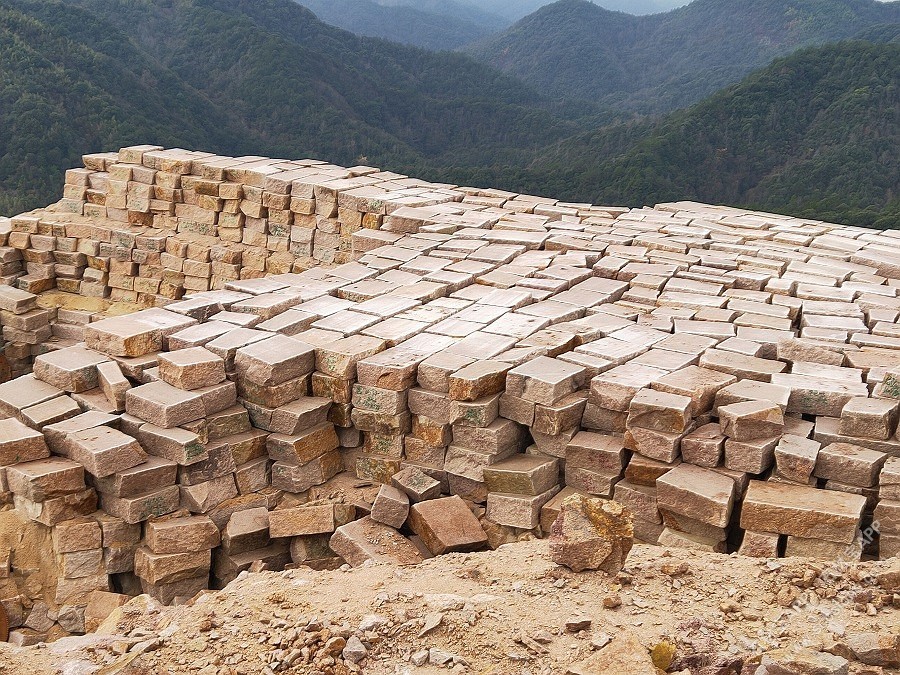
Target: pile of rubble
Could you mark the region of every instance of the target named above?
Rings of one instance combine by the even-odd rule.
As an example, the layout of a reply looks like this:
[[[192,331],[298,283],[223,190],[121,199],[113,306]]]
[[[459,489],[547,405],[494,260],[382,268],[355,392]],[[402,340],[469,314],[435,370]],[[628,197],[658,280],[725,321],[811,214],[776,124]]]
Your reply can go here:
[[[651,209],[608,209],[493,191],[435,186],[371,169],[245,158],[238,160],[150,148],[126,148],[118,154],[85,157],[86,169],[68,173],[65,199],[53,209],[12,218],[8,244],[18,249],[64,252],[99,244],[62,287],[164,305],[117,317],[57,315],[66,337],[36,353],[32,373],[0,386],[0,490],[46,548],[57,572],[52,581],[34,582],[35,568],[16,563],[16,541],[0,535],[10,552],[0,593],[23,642],[85,629],[85,608],[116,605],[118,594],[149,593],[166,604],[233,581],[243,570],[301,565],[323,568],[375,559],[410,565],[430,556],[546,535],[565,498],[575,492],[613,498],[630,509],[639,541],[765,557],[796,555],[851,561],[867,555],[894,556],[900,546],[900,235],[690,203],[667,204]],[[0,294],[5,339],[46,335],[53,313],[37,309],[20,277]]]

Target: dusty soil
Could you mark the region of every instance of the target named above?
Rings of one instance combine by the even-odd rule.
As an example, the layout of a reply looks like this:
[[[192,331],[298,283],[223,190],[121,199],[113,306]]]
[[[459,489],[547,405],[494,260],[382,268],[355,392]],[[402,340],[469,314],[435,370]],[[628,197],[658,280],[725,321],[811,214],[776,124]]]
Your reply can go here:
[[[696,673],[704,663],[748,662],[767,650],[796,645],[835,650],[835,644],[861,633],[899,634],[900,630],[899,560],[842,565],[797,559],[765,560],[636,545],[622,574],[614,578],[601,573],[573,573],[549,561],[546,540],[507,545],[494,552],[447,555],[406,569],[384,565],[320,572],[304,569],[243,575],[224,591],[203,595],[190,605],[171,608],[150,607],[139,597],[101,628],[117,634],[65,639],[48,646],[18,649],[5,645],[0,649],[0,673],[132,674],[195,673],[221,675],[260,673],[411,673],[466,672],[499,674],[560,673],[599,650],[630,649],[635,663],[647,661],[647,650],[661,644],[656,653],[666,663],[666,642],[675,646],[675,659],[668,669]],[[341,659],[343,641],[355,635],[368,646],[368,654],[357,664]],[[850,673],[894,673],[898,671],[852,663]],[[452,656],[446,666],[416,665],[431,648],[437,661]]]

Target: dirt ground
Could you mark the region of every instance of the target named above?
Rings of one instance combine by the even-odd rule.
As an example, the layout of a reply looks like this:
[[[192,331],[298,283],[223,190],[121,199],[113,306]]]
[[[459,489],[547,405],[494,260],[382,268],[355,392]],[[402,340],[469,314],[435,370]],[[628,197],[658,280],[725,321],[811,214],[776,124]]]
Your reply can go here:
[[[101,627],[117,635],[94,635],[31,648],[0,647],[0,674],[62,673],[66,675],[167,674],[237,675],[255,673],[433,673],[550,674],[572,672],[644,673],[649,651],[669,672],[728,673],[727,666],[755,670],[754,657],[780,647],[801,646],[841,653],[842,643],[862,634],[900,635],[900,560],[845,565],[796,559],[765,560],[635,545],[623,573],[614,578],[601,573],[574,573],[549,561],[546,540],[506,545],[494,552],[446,555],[411,568],[376,565],[321,572],[303,569],[244,575],[222,592],[205,594],[186,607],[160,608],[137,598]],[[368,652],[357,664],[340,656],[350,636],[360,638]],[[578,669],[577,664],[602,654],[623,665]],[[895,673],[900,671],[852,662],[850,673]]]

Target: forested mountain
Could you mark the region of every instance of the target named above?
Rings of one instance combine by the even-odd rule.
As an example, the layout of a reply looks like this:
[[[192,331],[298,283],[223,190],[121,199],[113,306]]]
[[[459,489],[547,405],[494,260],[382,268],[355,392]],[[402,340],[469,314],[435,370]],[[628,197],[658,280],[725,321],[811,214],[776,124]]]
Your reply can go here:
[[[663,12],[687,4],[689,0],[592,0],[595,4],[610,10],[626,12],[632,14],[639,15]],[[551,0],[482,0],[480,6],[489,11],[513,21],[516,21],[546,5],[551,4]]]
[[[434,50],[454,49],[490,34],[498,25],[484,25],[469,19],[450,16],[405,5],[384,5],[372,0],[296,0],[302,5],[310,9],[324,22],[360,35],[375,37]]]
[[[229,154],[259,154],[294,158],[311,155],[348,163],[367,161],[402,169],[425,163],[475,165],[497,160],[515,162],[534,149],[587,128],[597,120],[591,109],[558,106],[557,110],[519,82],[455,53],[436,54],[354,35],[321,23],[307,9],[287,0],[0,0],[0,214],[44,204],[59,195],[61,170],[78,162],[81,153],[138,142],[201,148]],[[574,119],[583,113],[592,115],[579,122]]]
[[[506,169],[480,172],[476,177],[464,170],[460,178],[517,190],[530,191],[576,201],[637,205],[684,199],[739,205],[852,224],[900,228],[900,43],[881,44],[853,41],[803,50],[779,61],[688,110],[676,112],[660,121],[621,125],[571,139],[541,153],[528,169],[512,172]],[[449,171],[442,177],[454,180],[454,172]]]
[[[586,0],[560,0],[524,18],[504,32],[466,48],[476,58],[517,76],[548,95],[585,98],[602,104],[640,112],[664,112],[689,105],[742,78],[751,71],[801,47],[843,40],[875,25],[900,23],[900,2],[882,3],[871,0],[700,0],[666,13],[640,17],[608,11]]]

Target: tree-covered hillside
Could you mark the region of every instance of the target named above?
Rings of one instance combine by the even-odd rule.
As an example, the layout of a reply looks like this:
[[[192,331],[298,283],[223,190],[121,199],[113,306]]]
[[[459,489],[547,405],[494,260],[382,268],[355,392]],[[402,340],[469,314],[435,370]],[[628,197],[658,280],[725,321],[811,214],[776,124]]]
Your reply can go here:
[[[311,12],[288,0],[0,0],[0,214],[33,207],[59,196],[63,168],[77,164],[82,153],[138,142],[209,149],[214,152],[289,157],[315,156],[348,163],[367,161],[401,169],[425,162],[479,164],[498,158],[512,163],[545,144],[587,128],[598,119],[592,109],[554,106],[519,82],[455,53],[436,54],[351,34],[319,22]]]
[[[676,112],[659,121],[620,125],[570,139],[540,153],[528,168],[512,173],[504,169],[484,170],[477,177],[481,182],[511,189],[531,191],[577,201],[638,205],[684,199],[739,205],[850,224],[900,228],[900,43],[882,44],[854,41],[807,49],[777,61],[738,84],[685,111]],[[455,179],[454,171],[448,171],[443,177]],[[473,178],[464,169],[460,178]]]
[[[302,5],[310,9],[324,22],[360,35],[375,37],[434,50],[452,50],[490,34],[496,26],[483,25],[473,20],[425,10],[407,5],[384,5],[372,0],[296,0]]]
[[[488,38],[467,48],[476,58],[519,77],[541,91],[555,96],[578,97],[627,110],[649,113],[669,111],[692,104],[780,57],[803,47],[847,39],[872,26],[900,23],[900,2],[883,3],[872,0],[695,0],[691,4],[664,14],[638,17],[606,10],[586,0],[560,0],[524,18],[503,33]]]

